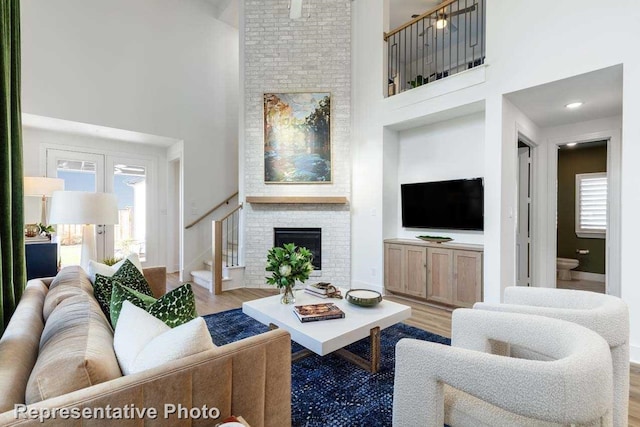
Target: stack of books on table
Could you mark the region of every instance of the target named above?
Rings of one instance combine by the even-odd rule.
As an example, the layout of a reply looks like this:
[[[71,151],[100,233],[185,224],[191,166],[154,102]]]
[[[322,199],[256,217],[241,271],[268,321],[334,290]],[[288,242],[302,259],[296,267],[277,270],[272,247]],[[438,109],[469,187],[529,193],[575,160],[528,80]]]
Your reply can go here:
[[[319,304],[299,305],[294,307],[294,313],[302,323],[308,322],[335,319],[344,318],[346,314],[333,303],[321,303]]]
[[[322,298],[327,298],[327,294],[328,288],[331,284],[326,282],[319,282],[312,284],[307,284],[305,288],[305,292],[311,295]]]

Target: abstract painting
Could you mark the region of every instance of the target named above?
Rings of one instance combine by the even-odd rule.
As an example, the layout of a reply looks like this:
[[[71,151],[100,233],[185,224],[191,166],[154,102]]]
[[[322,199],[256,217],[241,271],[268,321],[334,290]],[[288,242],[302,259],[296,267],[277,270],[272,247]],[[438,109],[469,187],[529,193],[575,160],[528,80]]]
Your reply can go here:
[[[265,183],[330,183],[332,179],[331,154],[330,93],[264,93],[264,143]]]

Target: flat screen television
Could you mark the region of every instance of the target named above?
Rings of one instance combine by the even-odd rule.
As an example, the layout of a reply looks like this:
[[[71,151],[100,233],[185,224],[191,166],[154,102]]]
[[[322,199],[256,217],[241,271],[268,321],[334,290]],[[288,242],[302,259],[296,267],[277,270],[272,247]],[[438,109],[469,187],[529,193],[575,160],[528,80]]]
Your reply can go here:
[[[484,220],[483,207],[484,203],[483,186],[482,178],[405,184],[401,184],[402,226],[408,228],[422,228],[468,230],[483,230]]]

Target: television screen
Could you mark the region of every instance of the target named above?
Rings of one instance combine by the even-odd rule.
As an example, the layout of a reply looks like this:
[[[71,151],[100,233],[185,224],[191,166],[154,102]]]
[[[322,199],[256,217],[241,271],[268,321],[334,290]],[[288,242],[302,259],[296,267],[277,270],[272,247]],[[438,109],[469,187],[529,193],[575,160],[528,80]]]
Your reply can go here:
[[[401,184],[402,212],[402,226],[409,228],[424,228],[470,230],[483,230],[483,182],[481,178],[406,184]]]

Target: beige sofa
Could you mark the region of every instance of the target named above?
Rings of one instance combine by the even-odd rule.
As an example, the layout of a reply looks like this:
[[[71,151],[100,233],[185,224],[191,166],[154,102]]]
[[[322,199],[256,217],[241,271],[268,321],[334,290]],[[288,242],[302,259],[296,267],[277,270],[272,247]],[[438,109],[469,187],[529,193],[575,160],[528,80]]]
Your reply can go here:
[[[42,416],[46,425],[57,426],[130,425],[164,425],[169,426],[214,425],[230,415],[240,415],[253,427],[287,426],[291,424],[291,344],[289,334],[281,329],[272,331],[181,359],[141,373],[123,376],[113,369],[113,331],[91,292],[91,285],[83,271],[65,269],[54,279],[38,279],[29,281],[21,300],[0,342],[0,425],[42,425],[36,417]],[[159,296],[165,292],[165,268],[146,268],[144,273],[155,295]],[[56,388],[84,382],[89,383],[79,389],[54,397]],[[95,360],[87,362],[85,352],[79,356],[75,346],[80,340]],[[103,418],[104,413],[122,417],[116,421]],[[45,400],[36,401],[39,392]],[[33,402],[25,407],[25,398]],[[17,418],[16,405],[21,414]],[[141,417],[141,410],[148,411]]]

